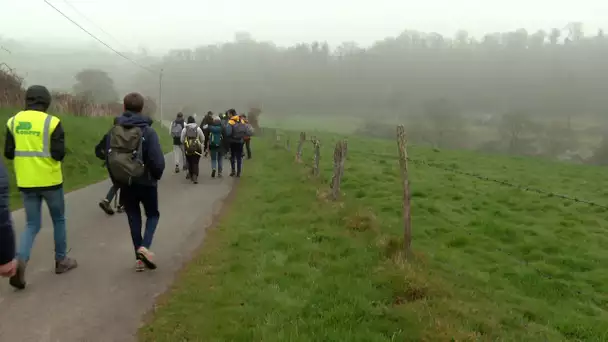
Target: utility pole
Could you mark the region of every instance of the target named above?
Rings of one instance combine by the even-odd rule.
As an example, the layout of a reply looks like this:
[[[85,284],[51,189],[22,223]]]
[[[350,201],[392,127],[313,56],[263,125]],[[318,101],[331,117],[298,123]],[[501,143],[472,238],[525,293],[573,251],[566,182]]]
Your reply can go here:
[[[160,69],[159,80],[159,102],[158,106],[160,111],[160,117],[161,123],[164,118],[163,117],[163,110],[162,91],[162,83],[163,73],[163,69]]]

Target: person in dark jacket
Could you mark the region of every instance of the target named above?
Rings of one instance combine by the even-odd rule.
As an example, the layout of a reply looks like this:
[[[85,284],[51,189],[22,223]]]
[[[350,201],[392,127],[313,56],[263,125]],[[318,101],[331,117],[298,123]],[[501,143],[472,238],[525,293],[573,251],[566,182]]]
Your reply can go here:
[[[9,186],[8,175],[3,162],[0,160],[0,277],[13,277],[17,270],[17,262],[15,258],[15,254],[16,250],[15,245],[15,237],[9,204]]]
[[[209,153],[208,144],[209,134],[210,134],[209,130],[204,128],[213,123],[213,113],[212,111],[208,111],[207,115],[204,117],[201,123],[200,128],[202,129],[204,137],[204,157],[207,157]]]
[[[165,161],[158,135],[151,126],[152,120],[148,117],[142,115],[142,110],[144,106],[144,97],[138,93],[129,93],[123,100],[125,112],[118,119],[117,124],[126,128],[135,127],[141,128],[143,132],[142,156],[145,167],[144,176],[134,179],[131,185],[120,184],[121,195],[130,228],[136,259],[136,271],[142,271],[146,268],[155,269],[154,255],[150,250],[159,220],[158,195],[157,183],[162,177],[165,167]],[[145,213],[146,219],[144,233],[142,237],[142,219],[140,205],[142,203]]]
[[[124,212],[124,206],[122,202],[122,199],[119,194],[119,186],[112,180],[112,185],[109,190],[105,198],[100,201],[99,204],[100,208],[108,215],[114,215],[114,211],[111,206],[111,203],[115,196],[118,196],[118,201],[117,212],[121,213]],[[102,138],[95,148],[95,153],[98,158],[104,160],[104,167],[107,158],[106,154],[107,142],[108,134],[106,133]],[[115,117],[114,119],[113,126],[117,125],[118,121],[118,117]]]

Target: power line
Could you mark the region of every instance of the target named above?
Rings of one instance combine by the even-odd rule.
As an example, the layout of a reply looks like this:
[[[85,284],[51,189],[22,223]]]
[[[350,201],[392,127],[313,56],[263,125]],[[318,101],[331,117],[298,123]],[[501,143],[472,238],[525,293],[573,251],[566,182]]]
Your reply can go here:
[[[103,45],[121,57],[129,61],[142,69],[152,73],[159,73],[153,70],[143,66],[134,60],[125,55],[112,47],[91,33],[79,24],[64,13],[52,4],[47,0],[44,0],[44,2],[56,11],[65,18],[71,22],[83,31]]]
[[[123,48],[129,50],[131,50],[123,44],[117,39],[112,35],[105,30],[100,26],[96,24],[96,23],[83,13],[74,6],[71,2],[67,0],[63,0],[66,5],[67,5],[74,11],[82,17],[92,25],[94,26],[101,31],[108,37]]]
[[[4,46],[0,45],[0,50],[2,50],[10,54],[12,54],[12,52],[6,48]]]

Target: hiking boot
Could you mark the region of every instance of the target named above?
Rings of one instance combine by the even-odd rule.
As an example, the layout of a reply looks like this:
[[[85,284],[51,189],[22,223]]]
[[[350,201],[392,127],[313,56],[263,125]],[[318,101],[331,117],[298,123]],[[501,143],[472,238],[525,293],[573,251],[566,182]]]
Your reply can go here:
[[[25,272],[27,264],[25,261],[19,260],[18,259],[17,269],[15,275],[10,278],[9,281],[10,285],[16,289],[21,290],[25,289],[26,285],[25,276]]]
[[[237,178],[240,178],[241,177],[241,173],[239,171],[236,175]]]
[[[192,178],[192,180],[194,184],[198,184],[198,175],[193,175]]]
[[[101,208],[106,214],[110,215],[114,215],[114,212],[111,207],[110,202],[106,199],[105,199],[99,202],[100,209]]]
[[[228,175],[231,177],[235,177],[236,174],[235,171],[230,171],[232,172]]]
[[[144,263],[147,268],[152,269],[156,269],[157,267],[153,260],[154,258],[154,254],[146,248],[144,247],[140,247],[137,251],[137,255],[142,262]]]
[[[125,210],[123,205],[119,205],[117,208],[117,213],[124,213]]]
[[[73,269],[77,268],[78,265],[76,260],[68,257],[65,257],[61,260],[56,260],[55,265],[55,273],[58,274],[62,274],[67,272]]]
[[[216,176],[216,171],[217,170],[213,169],[211,175],[212,178],[215,178]]]
[[[138,272],[143,272],[145,269],[145,265],[142,260],[137,259],[135,265],[135,271]]]
[[[175,169],[175,173],[179,173],[180,171],[179,165],[176,165]]]

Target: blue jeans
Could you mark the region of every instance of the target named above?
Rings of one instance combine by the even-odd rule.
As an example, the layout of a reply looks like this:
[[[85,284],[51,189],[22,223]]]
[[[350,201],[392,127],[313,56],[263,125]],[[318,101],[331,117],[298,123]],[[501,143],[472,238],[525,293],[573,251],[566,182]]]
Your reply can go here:
[[[24,261],[28,261],[30,257],[33,244],[35,239],[41,228],[41,221],[42,219],[41,206],[43,198],[47,205],[53,223],[55,248],[55,260],[61,260],[66,257],[67,249],[67,236],[66,227],[64,193],[63,188],[58,188],[60,189],[28,192],[22,192],[24,207],[26,215],[26,224],[25,231],[22,233],[19,246],[18,258]]]
[[[211,164],[212,170],[218,170],[220,173],[223,169],[222,147],[211,147],[210,150]]]
[[[154,234],[158,224],[160,215],[158,208],[158,189],[154,186],[133,185],[120,188],[121,198],[124,206],[130,228],[133,244],[135,251],[141,247],[150,248],[153,240]],[[141,214],[140,203],[143,205],[146,217],[145,231],[142,237],[142,227],[143,223]]]

